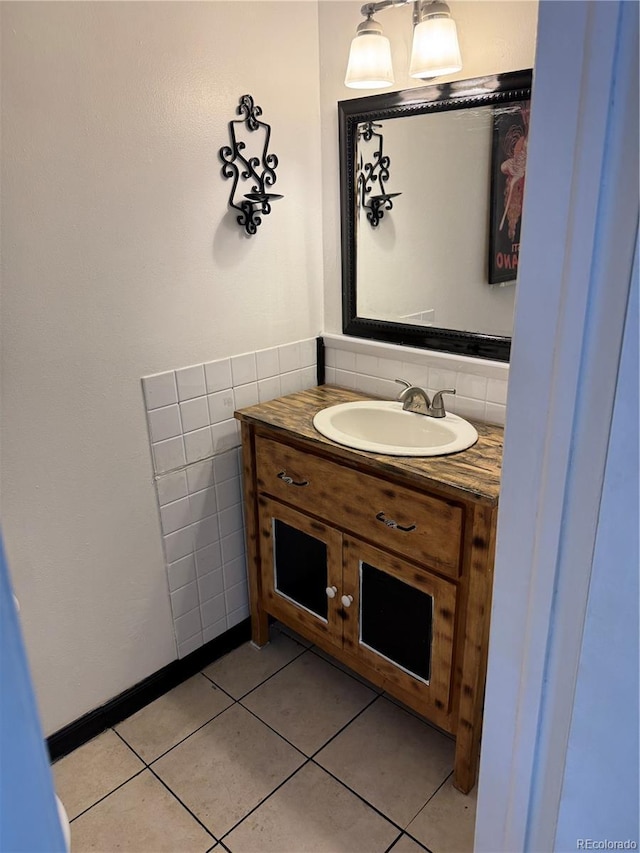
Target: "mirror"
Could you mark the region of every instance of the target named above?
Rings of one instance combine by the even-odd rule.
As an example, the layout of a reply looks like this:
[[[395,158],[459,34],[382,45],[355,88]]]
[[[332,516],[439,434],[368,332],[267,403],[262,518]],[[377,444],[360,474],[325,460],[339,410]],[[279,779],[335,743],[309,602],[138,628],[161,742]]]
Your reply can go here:
[[[343,330],[345,334],[443,351],[508,361],[509,357],[516,284],[532,71],[528,70],[428,86],[339,102],[343,307]]]

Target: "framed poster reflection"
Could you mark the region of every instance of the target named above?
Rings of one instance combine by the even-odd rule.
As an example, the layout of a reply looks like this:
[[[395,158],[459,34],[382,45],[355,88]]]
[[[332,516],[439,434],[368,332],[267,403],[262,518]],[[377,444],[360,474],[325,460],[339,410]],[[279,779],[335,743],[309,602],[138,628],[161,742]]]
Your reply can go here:
[[[530,105],[530,100],[515,104],[496,107],[493,120],[493,134],[491,168],[490,226],[489,243],[489,267],[488,280],[490,284],[515,281],[518,268],[521,224],[526,168]]]

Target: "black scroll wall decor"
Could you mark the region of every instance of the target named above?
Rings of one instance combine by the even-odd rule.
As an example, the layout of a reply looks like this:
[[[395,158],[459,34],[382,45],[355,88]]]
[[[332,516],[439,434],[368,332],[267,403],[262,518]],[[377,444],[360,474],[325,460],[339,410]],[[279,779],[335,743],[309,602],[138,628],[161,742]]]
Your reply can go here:
[[[358,142],[363,141],[368,143],[373,141],[372,162],[365,161],[361,152],[359,157],[357,181],[358,193],[361,207],[367,211],[366,216],[372,227],[376,227],[384,215],[384,211],[390,211],[393,207],[393,199],[402,193],[386,193],[384,184],[389,180],[390,172],[390,157],[383,154],[383,135],[378,130],[383,125],[369,121],[358,126]],[[373,189],[377,185],[379,189],[378,193],[372,194]]]
[[[267,191],[276,183],[275,171],[278,165],[277,155],[268,152],[271,130],[270,126],[258,118],[262,113],[262,109],[254,103],[253,97],[247,94],[242,96],[236,111],[242,118],[230,121],[229,126],[231,145],[222,147],[219,152],[220,157],[223,162],[222,173],[224,177],[233,179],[228,206],[238,211],[237,221],[249,235],[255,234],[264,217],[271,212],[271,203],[284,196]],[[260,156],[252,156],[246,151],[249,138],[258,131],[256,149],[261,144]],[[251,189],[242,195],[235,193],[241,180],[241,190],[248,181]],[[237,138],[243,125],[246,132],[247,140]]]

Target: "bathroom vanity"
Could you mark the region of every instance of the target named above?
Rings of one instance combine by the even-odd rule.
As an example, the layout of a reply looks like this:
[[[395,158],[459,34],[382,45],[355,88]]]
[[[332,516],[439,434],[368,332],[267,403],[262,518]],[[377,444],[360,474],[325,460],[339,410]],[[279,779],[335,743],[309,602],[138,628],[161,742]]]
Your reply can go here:
[[[253,641],[260,647],[268,641],[268,616],[276,618],[456,738],[454,785],[465,794],[473,788],[477,773],[487,655],[495,537],[503,429],[477,423],[478,442],[466,451],[448,456],[427,457],[388,456],[350,449],[326,439],[311,424],[316,413],[329,406],[361,399],[367,395],[331,386],[321,386],[238,411],[242,433],[245,514]]]

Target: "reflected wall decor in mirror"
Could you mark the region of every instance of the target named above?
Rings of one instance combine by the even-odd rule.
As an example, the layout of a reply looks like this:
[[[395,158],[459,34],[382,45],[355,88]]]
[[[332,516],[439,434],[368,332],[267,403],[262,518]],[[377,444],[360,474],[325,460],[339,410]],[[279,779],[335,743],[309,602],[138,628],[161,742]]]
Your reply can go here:
[[[509,359],[516,285],[532,72],[527,70],[439,84],[339,102],[343,309],[343,332],[349,335],[504,361]],[[369,185],[371,197],[384,196],[384,214],[372,223],[370,198],[362,190],[367,164],[375,164],[384,144],[384,183]]]

